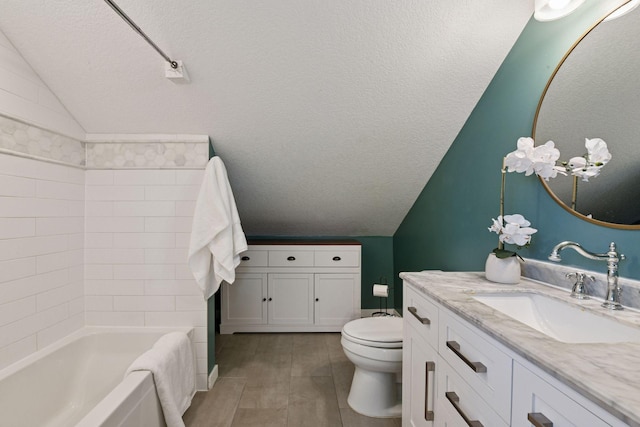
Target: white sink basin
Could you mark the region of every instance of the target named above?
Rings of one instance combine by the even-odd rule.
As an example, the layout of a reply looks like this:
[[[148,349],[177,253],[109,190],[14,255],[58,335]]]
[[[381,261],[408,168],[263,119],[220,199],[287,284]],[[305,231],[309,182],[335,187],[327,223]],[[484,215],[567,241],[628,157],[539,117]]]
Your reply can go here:
[[[474,296],[476,300],[495,309],[512,318],[533,328],[558,341],[569,343],[599,343],[640,342],[640,329],[626,325],[609,318],[595,314],[576,305],[570,304],[544,295],[527,292],[519,292],[515,293],[503,293],[481,294]]]

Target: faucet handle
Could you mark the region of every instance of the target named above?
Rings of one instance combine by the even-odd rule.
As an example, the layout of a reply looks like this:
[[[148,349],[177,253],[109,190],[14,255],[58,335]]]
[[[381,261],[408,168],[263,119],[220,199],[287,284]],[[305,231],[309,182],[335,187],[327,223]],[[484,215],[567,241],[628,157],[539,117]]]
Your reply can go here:
[[[584,281],[587,279],[591,281],[595,281],[595,277],[592,275],[588,275],[582,272],[573,272],[566,274],[566,278],[571,279],[575,279],[571,294],[570,296],[577,299],[589,299],[585,286]]]
[[[609,246],[609,253],[608,251],[609,256],[613,256],[618,258],[619,261],[625,260],[626,258],[624,254],[620,253],[617,252],[617,247],[615,243],[616,242],[611,242]]]

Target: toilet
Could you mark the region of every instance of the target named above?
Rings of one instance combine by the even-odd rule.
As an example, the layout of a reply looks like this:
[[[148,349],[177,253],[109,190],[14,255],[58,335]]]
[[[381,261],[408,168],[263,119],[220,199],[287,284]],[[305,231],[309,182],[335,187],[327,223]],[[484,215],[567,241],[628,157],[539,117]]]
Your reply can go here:
[[[371,417],[401,417],[401,410],[400,385],[397,380],[401,378],[402,364],[402,346],[403,340],[402,317],[370,317],[351,321],[344,325],[342,332],[341,344],[347,357],[355,366],[355,371],[348,398],[348,404],[355,411],[363,415]]]

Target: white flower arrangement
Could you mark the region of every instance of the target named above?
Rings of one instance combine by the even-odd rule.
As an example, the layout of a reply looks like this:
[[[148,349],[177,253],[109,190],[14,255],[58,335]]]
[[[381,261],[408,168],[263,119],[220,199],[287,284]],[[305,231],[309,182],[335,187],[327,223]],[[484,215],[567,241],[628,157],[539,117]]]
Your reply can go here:
[[[497,258],[506,258],[518,255],[515,251],[504,250],[504,244],[514,244],[520,247],[528,246],[531,242],[531,236],[538,230],[529,226],[532,224],[520,214],[504,215],[504,200],[505,178],[506,172],[512,172],[523,173],[527,176],[534,174],[547,181],[551,178],[555,178],[559,174],[564,175],[571,174],[574,178],[574,198],[576,193],[577,179],[582,178],[583,182],[599,175],[602,167],[610,161],[612,157],[608,150],[606,142],[599,138],[585,139],[586,154],[581,157],[573,157],[567,162],[561,162],[561,166],[557,164],[560,154],[553,141],[549,141],[542,145],[535,146],[533,138],[527,137],[520,137],[517,142],[517,149],[507,154],[503,160],[500,206],[500,214],[497,219],[492,219],[492,226],[487,229],[491,232],[495,232],[499,237],[498,247],[493,250]],[[571,207],[575,209],[575,197]]]
[[[528,245],[531,241],[531,235],[537,232],[535,228],[528,227],[532,224],[520,214],[514,214],[512,215],[508,215],[500,216],[496,219],[492,219],[493,223],[489,230],[499,235],[499,242],[510,244],[515,244],[520,247]]]
[[[600,174],[602,167],[611,160],[612,156],[608,149],[606,142],[599,138],[589,139],[585,138],[585,146],[588,152],[581,157],[573,157],[567,162],[563,162],[567,172],[569,172],[574,176],[580,178],[585,182],[588,182],[589,178],[595,178]]]
[[[565,168],[556,166],[556,162],[560,157],[560,151],[556,149],[553,141],[549,141],[543,145],[535,147],[533,138],[527,137],[520,137],[517,142],[517,150],[506,155],[504,163],[508,172],[513,172],[524,173],[528,176],[534,173],[547,181],[551,178],[555,178],[558,173],[565,174]]]

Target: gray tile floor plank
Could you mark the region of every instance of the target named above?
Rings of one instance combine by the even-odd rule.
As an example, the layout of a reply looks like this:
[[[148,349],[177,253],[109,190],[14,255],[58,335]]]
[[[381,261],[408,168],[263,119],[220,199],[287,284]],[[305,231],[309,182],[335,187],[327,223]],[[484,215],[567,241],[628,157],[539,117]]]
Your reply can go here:
[[[366,417],[355,412],[348,407],[347,398],[354,370],[353,364],[347,359],[342,350],[339,333],[285,333],[281,334],[248,334],[216,335],[216,359],[219,370],[219,377],[211,391],[197,393],[183,418],[187,427],[401,427],[400,418],[382,419]]]

